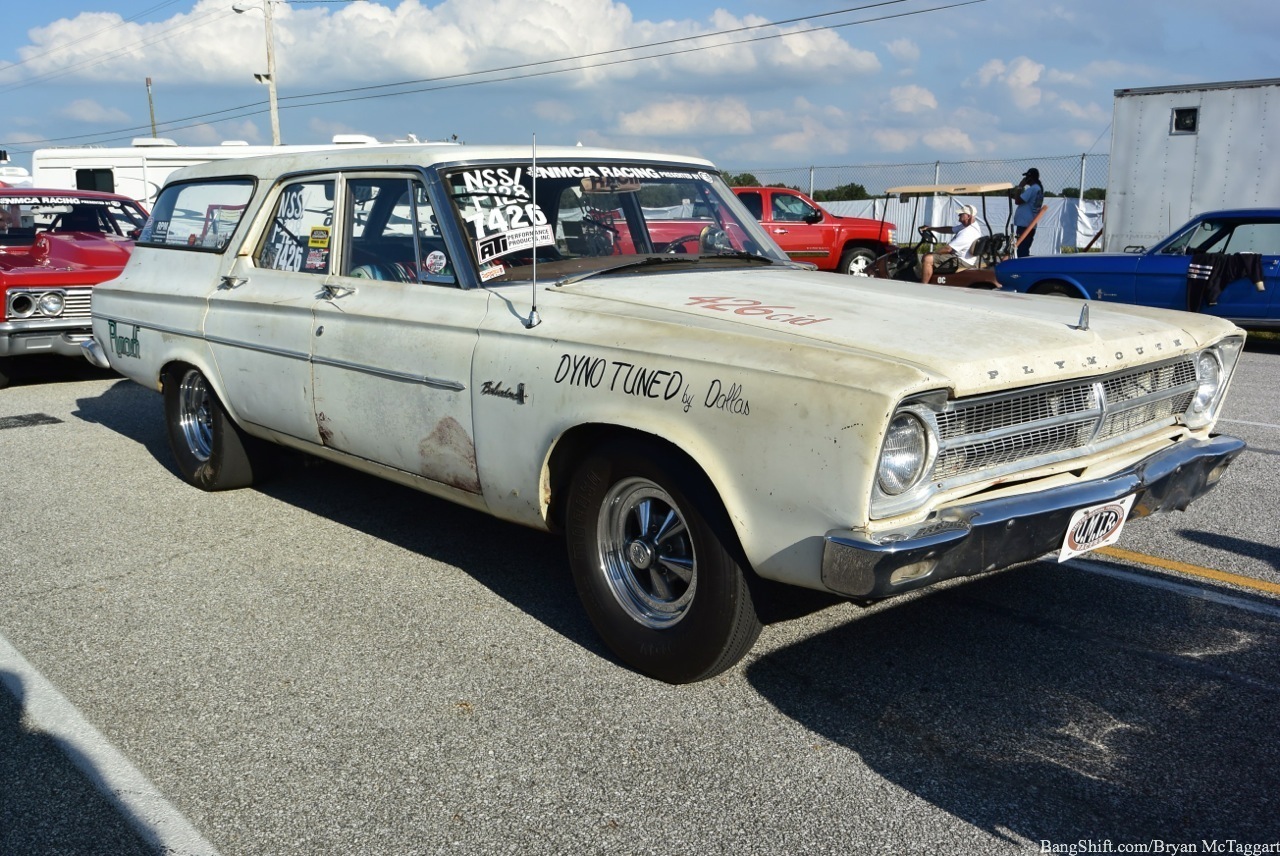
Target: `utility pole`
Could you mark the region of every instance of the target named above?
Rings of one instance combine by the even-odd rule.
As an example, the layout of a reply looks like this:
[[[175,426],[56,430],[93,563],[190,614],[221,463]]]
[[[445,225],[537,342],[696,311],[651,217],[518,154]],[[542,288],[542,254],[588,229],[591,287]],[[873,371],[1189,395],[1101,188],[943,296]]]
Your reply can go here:
[[[153,99],[152,98],[152,81],[150,77],[146,77],[146,85],[150,115],[150,122],[153,139],[157,136]]]
[[[279,125],[275,65],[273,26],[272,0],[263,0],[261,6],[244,3],[237,3],[231,8],[237,13],[243,13],[252,9],[260,9],[264,12],[267,60],[267,71],[265,75],[255,73],[254,77],[259,82],[266,82],[268,86],[270,114],[272,133],[272,146],[281,146]]]

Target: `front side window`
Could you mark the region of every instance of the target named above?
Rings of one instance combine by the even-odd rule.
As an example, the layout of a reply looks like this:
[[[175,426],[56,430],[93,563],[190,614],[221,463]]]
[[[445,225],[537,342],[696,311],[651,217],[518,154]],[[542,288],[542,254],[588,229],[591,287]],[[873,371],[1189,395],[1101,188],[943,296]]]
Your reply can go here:
[[[286,185],[277,198],[265,237],[254,258],[259,267],[276,270],[316,274],[329,274],[333,243],[332,232],[334,201],[334,180],[306,180]]]
[[[692,263],[710,256],[748,261],[787,262],[787,258],[766,235],[718,175],[691,165],[554,161],[538,164],[536,179],[530,162],[471,166],[445,171],[441,174],[453,207],[452,214],[467,241],[470,258],[482,283],[530,279],[535,259],[541,276],[560,277],[647,261],[652,256],[681,257]]]
[[[375,177],[354,177],[347,180],[345,206],[347,229],[342,275],[361,278],[402,282],[452,284],[456,282],[446,248],[424,185],[418,178],[379,176]]]
[[[1186,254],[1220,252],[1222,240],[1230,230],[1232,224],[1223,221],[1211,220],[1203,220],[1189,226],[1171,238],[1159,252],[1166,254]]]
[[[775,193],[772,198],[772,213],[774,221],[799,222],[804,222],[811,216],[818,214],[817,210],[799,197],[791,194]]]
[[[239,224],[254,189],[254,180],[246,178],[198,182],[167,185],[161,193],[138,239],[139,246],[192,249],[222,252],[229,246],[232,235]]]

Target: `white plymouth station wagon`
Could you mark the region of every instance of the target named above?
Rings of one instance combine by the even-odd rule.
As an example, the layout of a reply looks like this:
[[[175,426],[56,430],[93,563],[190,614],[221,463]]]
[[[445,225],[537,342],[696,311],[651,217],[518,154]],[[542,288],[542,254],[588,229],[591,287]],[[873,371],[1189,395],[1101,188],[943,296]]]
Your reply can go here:
[[[1185,507],[1215,484],[1244,443],[1212,431],[1245,337],[1234,325],[1210,316],[1025,295],[843,277],[792,264],[741,205],[711,163],[699,159],[586,148],[401,145],[274,155],[204,164],[177,172],[162,191],[122,276],[95,289],[89,359],[161,392],[172,449],[184,479],[206,491],[246,487],[267,472],[279,443],[521,524],[564,533],[577,590],[598,632],[625,665],[668,682],[703,680],[732,666],[749,651],[761,628],[754,602],[769,592],[758,577],[868,601],[1053,555],[1061,560],[1115,541],[1126,520]]]

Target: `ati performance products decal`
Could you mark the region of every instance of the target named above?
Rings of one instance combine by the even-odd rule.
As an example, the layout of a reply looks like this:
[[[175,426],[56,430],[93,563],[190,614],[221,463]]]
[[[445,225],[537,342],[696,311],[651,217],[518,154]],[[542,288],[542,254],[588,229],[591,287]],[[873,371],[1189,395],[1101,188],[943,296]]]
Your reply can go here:
[[[476,241],[476,251],[478,263],[483,264],[498,257],[522,251],[532,251],[534,246],[546,246],[555,244],[555,238],[550,225],[539,225],[535,227],[529,226],[509,230]]]

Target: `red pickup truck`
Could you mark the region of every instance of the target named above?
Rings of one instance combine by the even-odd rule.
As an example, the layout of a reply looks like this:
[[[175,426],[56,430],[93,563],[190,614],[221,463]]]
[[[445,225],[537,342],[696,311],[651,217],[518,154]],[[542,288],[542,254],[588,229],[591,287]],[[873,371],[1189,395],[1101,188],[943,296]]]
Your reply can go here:
[[[816,264],[820,270],[840,272],[860,276],[871,276],[872,261],[895,247],[895,224],[874,219],[833,215],[805,194],[788,188],[768,187],[733,187],[733,191],[784,251],[794,260]]]

